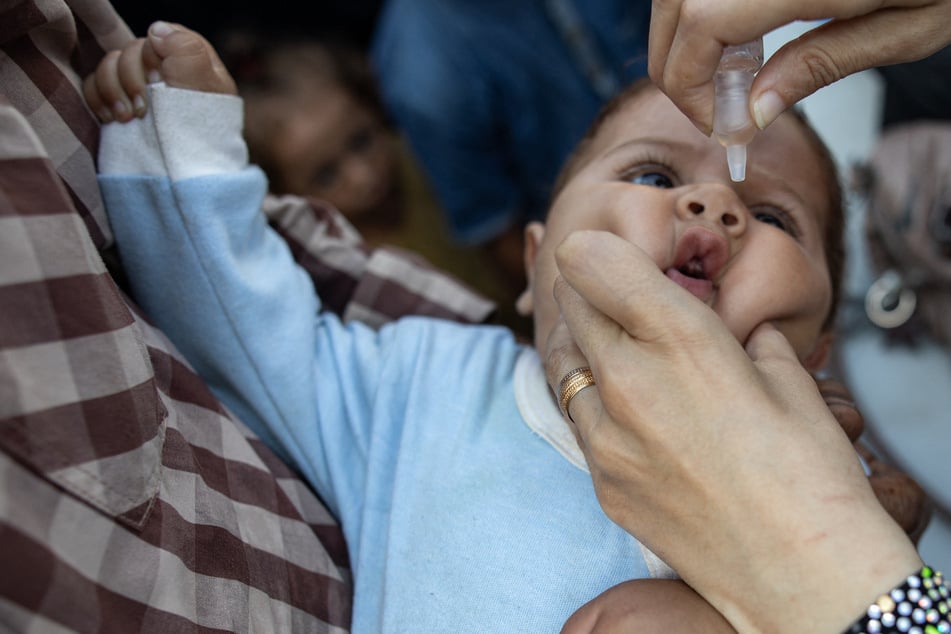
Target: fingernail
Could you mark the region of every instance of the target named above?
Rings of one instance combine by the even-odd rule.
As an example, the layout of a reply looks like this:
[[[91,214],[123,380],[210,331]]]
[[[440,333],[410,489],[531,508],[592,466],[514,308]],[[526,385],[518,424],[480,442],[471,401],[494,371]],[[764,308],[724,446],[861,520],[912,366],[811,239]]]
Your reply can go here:
[[[712,128],[706,125],[699,121],[691,119],[691,123],[705,136],[709,137],[712,133]]]
[[[759,129],[763,129],[776,119],[786,109],[786,105],[775,91],[770,90],[764,93],[757,98],[753,105],[753,112],[756,124]]]
[[[157,70],[152,70],[148,71],[147,76],[147,82],[151,84],[158,83],[162,82],[162,78],[161,73]]]
[[[144,115],[146,111],[146,104],[144,98],[140,95],[136,95],[133,101],[133,108],[136,116],[140,117]]]
[[[113,104],[112,109],[117,119],[121,119],[130,114],[130,109],[128,105],[123,101],[118,101]]]
[[[103,123],[109,123],[113,121],[113,117],[111,112],[108,108],[104,107],[98,111],[97,115]]]
[[[172,27],[167,22],[161,21],[155,21],[149,28],[149,34],[162,39],[173,31]]]

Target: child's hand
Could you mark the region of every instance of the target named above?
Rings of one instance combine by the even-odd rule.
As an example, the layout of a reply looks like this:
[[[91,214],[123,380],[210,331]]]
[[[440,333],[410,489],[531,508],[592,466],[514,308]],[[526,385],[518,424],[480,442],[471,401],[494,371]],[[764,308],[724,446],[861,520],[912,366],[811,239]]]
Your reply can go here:
[[[125,122],[146,113],[145,84],[163,81],[173,87],[225,94],[237,94],[235,83],[210,43],[197,33],[177,24],[156,21],[150,26],[147,38],[138,38],[121,50],[114,50],[105,55],[94,73],[85,80],[83,88],[88,105],[103,122],[117,121]]]

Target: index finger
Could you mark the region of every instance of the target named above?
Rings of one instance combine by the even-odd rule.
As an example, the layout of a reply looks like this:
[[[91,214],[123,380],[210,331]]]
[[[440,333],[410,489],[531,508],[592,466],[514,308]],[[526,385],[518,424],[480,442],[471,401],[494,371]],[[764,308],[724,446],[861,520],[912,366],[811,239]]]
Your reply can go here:
[[[650,257],[635,245],[611,233],[599,231],[580,231],[570,234],[557,248],[555,254],[557,264],[565,280],[588,302],[632,337],[647,344],[670,340],[672,331],[690,331],[705,327],[707,320],[718,319],[711,310],[696,298],[667,278]],[[584,331],[573,332],[577,343],[587,357],[591,358],[593,351],[586,347],[592,343],[592,336]],[[684,342],[679,332],[676,336],[678,342]]]
[[[671,44],[676,31],[682,0],[653,0],[650,18],[648,49],[648,73],[654,83],[663,89],[664,70],[670,51]]]

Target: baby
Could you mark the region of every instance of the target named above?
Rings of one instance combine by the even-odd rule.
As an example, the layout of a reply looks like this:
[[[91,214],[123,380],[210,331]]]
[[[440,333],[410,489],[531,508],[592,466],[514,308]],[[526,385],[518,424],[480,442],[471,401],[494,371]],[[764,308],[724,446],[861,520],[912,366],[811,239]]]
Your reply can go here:
[[[101,187],[135,295],[225,402],[297,467],[322,496],[343,525],[355,580],[353,630],[408,632],[472,631],[556,632],[575,610],[607,589],[627,580],[673,576],[667,566],[602,513],[580,450],[546,382],[539,355],[560,315],[551,290],[558,274],[552,250],[570,233],[580,230],[610,231],[643,249],[671,279],[670,293],[689,292],[716,312],[741,342],[761,323],[771,321],[785,335],[807,369],[818,370],[825,362],[842,261],[842,213],[835,167],[815,133],[797,115],[785,114],[752,142],[746,182],[731,183],[722,147],[701,134],[657,89],[646,83],[630,88],[608,105],[563,171],[546,223],[532,223],[526,231],[528,287],[519,304],[535,318],[535,347],[522,345],[503,327],[458,325],[428,318],[407,318],[376,331],[323,313],[312,287],[258,211],[268,185],[260,169],[248,167],[240,135],[240,101],[207,43],[189,31],[165,25],[138,48],[121,53],[141,81],[154,69],[178,89],[160,84],[149,87],[149,116],[133,124],[106,126],[101,151]],[[86,84],[91,107],[98,112],[135,86],[105,69]],[[643,615],[649,631],[667,631],[685,615],[660,601]],[[675,606],[689,606],[704,632],[730,629],[706,603],[676,600]],[[206,54],[183,58],[179,52],[197,44]],[[690,593],[680,582],[665,582],[664,591]]]

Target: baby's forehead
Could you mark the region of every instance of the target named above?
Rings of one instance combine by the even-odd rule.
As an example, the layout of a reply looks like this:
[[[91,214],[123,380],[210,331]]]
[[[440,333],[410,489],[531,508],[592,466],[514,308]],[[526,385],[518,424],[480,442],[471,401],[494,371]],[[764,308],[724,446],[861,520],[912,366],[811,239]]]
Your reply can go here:
[[[589,131],[589,141],[583,148],[582,164],[615,146],[642,138],[658,141],[669,140],[672,147],[680,146],[707,149],[721,147],[714,138],[704,135],[693,124],[661,90],[649,82],[636,85],[619,97],[619,102],[598,121],[595,128]],[[790,160],[805,160],[826,168],[828,151],[824,144],[802,115],[790,109],[763,131],[758,132],[749,146],[750,154],[776,158],[785,165]]]

